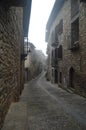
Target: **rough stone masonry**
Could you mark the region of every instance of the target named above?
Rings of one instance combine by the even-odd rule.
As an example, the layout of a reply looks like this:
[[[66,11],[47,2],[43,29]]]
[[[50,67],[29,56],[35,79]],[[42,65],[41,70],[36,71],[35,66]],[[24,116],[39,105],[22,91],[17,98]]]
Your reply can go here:
[[[21,72],[22,64],[20,56],[21,52],[22,52],[23,44],[23,10],[21,7],[13,7],[7,8],[9,7],[0,6],[0,129],[6,113],[11,102],[13,101],[17,101],[20,94],[21,88],[20,89],[21,84],[22,84],[20,79],[23,78],[19,75],[21,75],[22,71]]]
[[[55,78],[57,78],[59,86],[66,88],[70,88],[71,89],[75,92],[86,97],[86,2],[82,0],[81,1],[79,0],[58,0],[54,6],[46,28],[49,36],[46,35],[48,44],[48,57],[49,61],[48,70],[49,76],[51,81],[54,82],[55,80]],[[55,57],[53,59],[56,58],[58,59],[56,59],[58,63],[58,67],[56,66],[53,67],[51,63],[52,59],[52,58],[52,55],[53,49],[55,54],[55,49],[60,47],[61,46],[62,48],[62,56],[61,58]],[[52,46],[52,32],[55,32],[54,36],[58,37],[58,41],[59,41],[58,45],[55,47]],[[56,26],[57,28],[61,20],[63,21],[62,26],[62,33],[56,32]],[[77,45],[75,50],[74,46],[74,42],[76,43],[77,40],[78,42],[77,41],[78,48]],[[57,6],[59,5],[61,4],[59,11],[57,10]],[[54,17],[53,15],[53,11],[55,15]],[[52,23],[52,25],[48,25],[51,23]],[[74,37],[76,41],[73,41],[74,40]],[[64,1],[63,3],[61,2]],[[73,33],[73,38],[72,36]],[[72,44],[72,40],[73,42]],[[54,71],[54,75],[53,73]],[[58,71],[55,71],[56,70]]]

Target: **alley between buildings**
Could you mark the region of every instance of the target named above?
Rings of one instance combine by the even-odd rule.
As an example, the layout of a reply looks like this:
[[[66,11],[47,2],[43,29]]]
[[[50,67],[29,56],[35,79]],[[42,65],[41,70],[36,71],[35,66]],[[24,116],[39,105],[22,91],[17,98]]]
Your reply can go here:
[[[45,73],[43,73],[35,79],[31,81],[26,84],[23,92],[20,98],[20,100],[15,107],[15,105],[14,104],[14,108],[10,107],[9,111],[4,124],[3,130],[16,130],[14,129],[23,130],[86,130],[86,99],[75,94],[71,92],[70,93],[60,88],[56,85],[51,84],[48,80],[47,82],[45,78]],[[20,106],[21,108],[18,113],[17,107],[19,107],[18,103],[19,104],[23,104]],[[21,116],[20,117],[22,118],[18,118],[19,114],[19,112]],[[12,114],[12,110],[11,109],[14,109],[14,111]],[[26,104],[26,110],[25,107],[24,107]],[[14,118],[16,119],[11,119]],[[23,124],[23,128],[22,126]],[[25,113],[27,114],[24,114]]]

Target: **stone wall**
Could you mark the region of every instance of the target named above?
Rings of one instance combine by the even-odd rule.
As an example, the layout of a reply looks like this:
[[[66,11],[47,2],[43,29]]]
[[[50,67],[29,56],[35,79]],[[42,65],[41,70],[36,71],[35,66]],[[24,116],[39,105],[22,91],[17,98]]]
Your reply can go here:
[[[78,49],[73,51],[69,49],[69,45],[71,44],[71,12],[71,0],[66,0],[62,8],[60,10],[56,18],[53,23],[50,31],[50,35],[48,40],[48,44],[52,44],[50,40],[52,32],[59,23],[62,18],[63,20],[63,32],[62,34],[58,36],[59,42],[59,46],[61,43],[63,50],[63,58],[59,60],[58,61],[58,80],[60,76],[60,72],[62,72],[62,83],[58,82],[59,85],[63,87],[67,87],[71,88],[70,85],[70,80],[69,73],[71,68],[75,69],[74,70],[73,85],[74,83],[74,91],[84,96],[86,95],[86,90],[85,88],[86,84],[84,78],[83,78],[86,74],[86,3],[81,2],[80,4],[79,2],[79,47]],[[52,75],[52,70],[53,68],[51,67],[51,73]],[[52,56],[52,52],[51,50],[51,54]],[[53,50],[53,47],[52,48]]]
[[[0,7],[0,128],[6,113],[11,102],[16,101],[18,100],[21,90],[20,86],[24,83],[20,82],[22,81],[22,77],[20,75],[22,74],[23,66],[23,61],[21,61],[21,54],[23,50],[23,10],[22,8],[12,7],[11,8],[5,7]]]

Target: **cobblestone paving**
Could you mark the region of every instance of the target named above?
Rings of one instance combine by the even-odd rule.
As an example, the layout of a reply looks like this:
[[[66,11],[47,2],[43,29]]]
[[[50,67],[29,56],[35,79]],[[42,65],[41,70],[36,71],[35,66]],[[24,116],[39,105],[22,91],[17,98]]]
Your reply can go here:
[[[45,79],[42,74],[42,76],[41,77],[36,79],[25,85],[25,88],[20,98],[20,102],[26,102],[27,104],[28,114],[27,112],[28,120],[28,130],[86,130],[86,124],[85,126],[86,116],[86,99],[81,97],[74,94],[69,93],[63,90],[57,86],[55,84],[55,86],[45,80]]]

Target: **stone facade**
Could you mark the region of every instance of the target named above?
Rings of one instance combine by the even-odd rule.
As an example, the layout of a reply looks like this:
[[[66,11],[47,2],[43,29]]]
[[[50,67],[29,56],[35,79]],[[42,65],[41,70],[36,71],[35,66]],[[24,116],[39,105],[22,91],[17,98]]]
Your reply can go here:
[[[0,125],[3,120],[3,118],[5,114],[6,113],[9,106],[12,101],[17,101],[21,91],[20,87],[22,83],[20,81],[21,69],[22,65],[20,57],[22,49],[21,48],[21,43],[23,46],[23,29],[22,20],[23,12],[22,8],[18,8],[12,7],[8,9],[9,8],[0,7]]]
[[[54,17],[50,17],[48,21],[47,27],[46,27],[48,35],[46,33],[46,40],[48,43],[48,61],[49,59],[48,69],[49,77],[51,81],[60,84],[58,85],[64,88],[69,88],[78,93],[84,96],[86,96],[86,83],[85,79],[86,75],[86,2],[77,0],[76,1],[72,0],[64,0],[66,1],[62,4],[61,5],[62,0],[61,1],[61,2],[58,0],[58,1],[61,6],[58,12],[56,12],[55,8],[56,8],[54,4],[54,7],[51,13],[55,10],[55,12],[53,13],[58,14]],[[53,21],[51,25],[49,25],[50,20],[51,21]],[[56,1],[55,4],[57,4]]]
[[[19,6],[8,6],[7,3],[2,4],[2,6],[0,2],[0,128],[1,128],[6,114],[10,104],[13,102],[18,101],[20,95],[24,85],[24,59],[21,55],[25,54],[24,53],[24,18],[24,8],[18,5]],[[29,14],[28,16],[28,21],[29,19]],[[26,29],[25,31],[27,31]],[[27,26],[28,28],[28,25]],[[25,35],[26,37],[26,34]]]
[[[46,58],[42,51],[40,50],[35,49],[35,47],[33,43],[29,42],[29,52],[26,58],[25,63],[25,81],[27,82],[33,79],[39,75],[45,67],[45,62]]]

